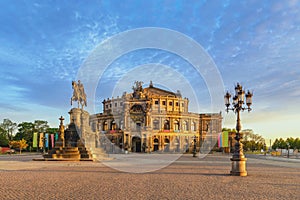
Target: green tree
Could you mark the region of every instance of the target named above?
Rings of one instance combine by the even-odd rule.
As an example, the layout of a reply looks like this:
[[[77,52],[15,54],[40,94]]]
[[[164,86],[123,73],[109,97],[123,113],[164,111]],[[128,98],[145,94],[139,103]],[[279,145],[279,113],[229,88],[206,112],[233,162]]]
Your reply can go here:
[[[246,129],[241,132],[243,135],[243,140],[242,142],[244,146],[245,151],[246,150],[251,150],[252,152],[254,151],[263,149],[265,143],[265,139],[260,135],[259,134],[255,134],[253,130],[251,129]]]
[[[275,149],[279,148],[279,140],[276,138],[272,145],[272,149],[277,150]]]
[[[14,131],[15,131],[17,127],[17,123],[12,122],[10,119],[3,119],[3,121],[0,125],[0,126],[4,131],[8,138],[8,140],[12,140],[13,138]]]
[[[60,129],[56,128],[48,128],[46,131],[47,133],[52,134],[58,133],[58,130]]]
[[[296,146],[295,139],[291,137],[289,138],[287,138],[285,142],[287,143],[285,144],[289,144],[289,148],[292,149],[296,149]]]
[[[34,123],[34,132],[43,133],[45,133],[49,127],[48,123],[47,121],[39,120],[35,120]]]
[[[300,150],[300,139],[298,138],[296,138],[295,141],[295,148],[299,150]]]
[[[222,131],[235,132],[236,132],[236,129],[224,128],[226,127],[222,128]]]
[[[299,151],[300,147],[300,138],[294,138],[290,137],[285,140],[281,138],[280,139],[276,138],[272,145],[272,149],[286,149],[288,148],[287,144],[289,144],[289,148],[292,149],[298,149]]]
[[[286,141],[281,138],[279,140],[279,146],[277,146],[281,149],[285,149],[287,146]]]
[[[28,145],[31,146],[32,146],[33,134],[34,128],[34,124],[31,122],[23,122],[19,124],[18,125],[18,131],[14,138],[14,140],[19,140],[26,139],[24,140],[28,141]]]
[[[5,131],[0,127],[0,146],[8,146],[9,145],[9,141]]]

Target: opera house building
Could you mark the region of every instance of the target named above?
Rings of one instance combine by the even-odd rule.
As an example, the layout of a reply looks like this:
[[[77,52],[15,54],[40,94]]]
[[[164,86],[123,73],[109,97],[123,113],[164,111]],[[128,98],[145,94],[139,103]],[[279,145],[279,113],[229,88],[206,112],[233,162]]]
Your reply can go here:
[[[142,88],[142,82],[136,81],[133,87],[133,93],[128,93],[124,92],[122,96],[103,100],[103,113],[94,114],[90,116],[90,124],[93,130],[99,135],[98,144],[108,152],[112,153],[129,152],[144,152],[148,153],[161,152],[167,152],[172,153],[190,151],[196,142],[197,151],[209,141],[213,141],[221,131],[222,127],[222,118],[221,113],[210,113],[202,114],[189,112],[189,98],[183,98],[179,91],[176,93],[155,87],[151,81],[147,88]],[[205,140],[210,136],[212,140]]]

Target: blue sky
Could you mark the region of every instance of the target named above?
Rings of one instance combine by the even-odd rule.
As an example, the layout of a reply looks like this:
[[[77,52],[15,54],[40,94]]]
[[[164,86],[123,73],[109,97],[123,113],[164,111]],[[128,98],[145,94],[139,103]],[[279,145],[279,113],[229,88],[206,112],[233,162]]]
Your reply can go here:
[[[241,82],[246,88],[254,91],[253,104],[253,112],[242,114],[243,128],[251,128],[257,133],[262,135],[266,138],[287,137],[300,137],[300,131],[299,123],[300,115],[300,1],[156,1],[88,1],[25,1],[3,0],[0,3],[0,83],[2,87],[0,97],[0,119],[7,118],[17,122],[30,121],[37,119],[47,120],[53,128],[58,126],[58,117],[62,115],[68,118],[67,112],[71,108],[70,101],[72,94],[71,81],[76,79],[78,71],[88,57],[100,43],[119,33],[129,30],[146,27],[157,27],[169,29],[185,34],[200,44],[213,60],[219,71],[224,84],[224,88],[233,91],[235,82]],[[209,94],[204,81],[195,76],[188,63],[176,55],[159,50],[151,49],[145,49],[126,54],[116,60],[106,69],[97,91],[98,103],[107,98],[114,86],[122,80],[126,80],[127,71],[133,70],[132,66],[139,66],[151,63],[172,67],[201,91],[197,95],[199,108],[194,106],[195,102],[191,102],[191,111],[200,112],[210,112],[209,101]],[[224,126],[231,128],[235,126],[235,117],[233,113],[224,114],[225,119]],[[130,92],[132,83],[123,88]],[[183,96],[189,97],[189,92],[182,91]],[[96,111],[102,111],[99,104]],[[223,99],[223,93],[219,97]],[[154,76],[150,74],[149,79]]]

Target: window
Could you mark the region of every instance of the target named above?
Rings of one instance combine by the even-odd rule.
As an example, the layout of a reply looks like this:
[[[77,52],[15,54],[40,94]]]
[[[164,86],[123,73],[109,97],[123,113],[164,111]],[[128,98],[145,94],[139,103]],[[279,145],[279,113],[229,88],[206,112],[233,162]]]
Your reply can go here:
[[[166,101],[162,101],[162,105],[166,105]]]
[[[179,106],[179,104],[180,103],[176,102],[176,106]]]
[[[194,124],[194,131],[198,130],[197,129],[197,126],[195,122]]]
[[[117,126],[116,128],[116,123],[117,122],[113,121],[112,120],[110,130],[116,130]]]
[[[165,120],[164,123],[164,130],[170,130],[170,125],[168,120]]]
[[[120,106],[123,106],[123,102],[120,102]]]
[[[159,130],[159,121],[158,120],[154,120],[153,123],[153,129],[155,130]]]
[[[140,123],[136,123],[136,131],[141,131],[141,128],[142,124]]]
[[[106,105],[107,110],[108,109],[108,105]]]
[[[184,120],[182,124],[182,128],[185,132],[187,129],[187,122],[185,121]]]
[[[110,104],[110,109],[112,106],[112,104]]]
[[[159,105],[157,104],[159,103],[157,99],[155,102],[156,105]]]
[[[175,120],[174,123],[174,129],[175,131],[179,131],[179,121]]]
[[[108,125],[107,121],[104,121],[103,124],[103,131],[109,130],[108,129]]]
[[[115,103],[115,107],[117,107],[117,103]]]
[[[186,131],[189,131],[189,123],[186,121],[185,120],[186,126],[184,130]]]
[[[174,105],[173,104],[170,100],[169,105],[170,106]]]

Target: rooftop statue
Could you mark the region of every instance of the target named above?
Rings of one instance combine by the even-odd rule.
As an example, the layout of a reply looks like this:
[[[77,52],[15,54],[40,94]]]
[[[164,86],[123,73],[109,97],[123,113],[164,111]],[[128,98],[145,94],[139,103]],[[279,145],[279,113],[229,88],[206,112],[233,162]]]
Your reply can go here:
[[[143,87],[142,86],[143,82],[141,81],[135,81],[135,86],[132,87],[133,91],[134,91],[133,94],[133,98],[137,98],[137,99],[141,98],[141,95],[143,91]]]
[[[76,81],[72,81],[73,95],[71,98],[71,106],[73,101],[78,101],[78,107],[79,109],[79,105],[80,103],[82,110],[84,106],[88,106],[87,105],[86,95],[84,91],[84,87],[82,83],[81,83],[79,79],[77,84]]]

